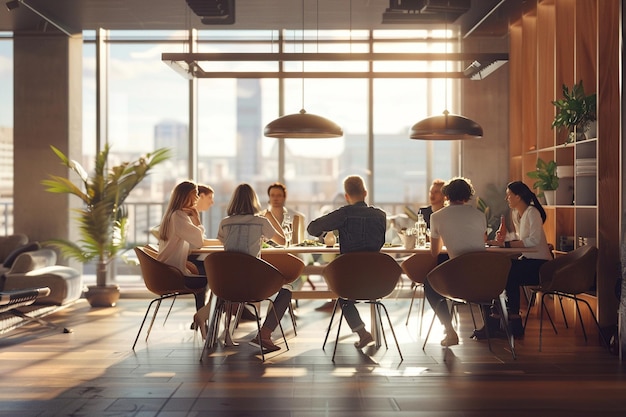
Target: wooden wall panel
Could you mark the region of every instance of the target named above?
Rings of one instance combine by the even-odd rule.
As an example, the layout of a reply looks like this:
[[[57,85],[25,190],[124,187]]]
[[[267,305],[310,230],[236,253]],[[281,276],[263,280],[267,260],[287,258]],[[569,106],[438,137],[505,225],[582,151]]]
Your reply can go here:
[[[599,320],[602,327],[616,323],[618,301],[614,294],[615,282],[621,273],[620,268],[620,164],[621,148],[620,123],[621,113],[619,92],[620,88],[620,13],[619,2],[599,0],[597,14],[601,19],[601,23],[598,27],[598,114],[598,143],[597,147],[598,185],[598,231],[599,265],[598,274]]]
[[[598,30],[596,0],[576,0],[576,23],[575,68],[575,83],[582,79],[586,94],[596,91],[597,54]]]
[[[538,5],[537,14],[537,125],[537,140],[538,148],[546,148],[554,145],[555,133],[551,126],[555,113],[555,107],[550,103],[554,100],[555,94],[555,18],[555,7],[553,2],[543,2]]]
[[[562,97],[562,85],[564,84],[570,87],[573,85],[575,77],[574,70],[575,23],[576,16],[575,12],[576,0],[557,0],[555,4],[555,33],[557,34],[555,64],[555,99]],[[556,144],[564,143],[567,139],[568,132],[564,130],[556,132]]]
[[[522,50],[522,62],[520,66],[522,73],[522,103],[522,126],[523,150],[527,151],[536,149],[537,141],[537,110],[536,106],[537,100],[537,42],[536,15],[526,15],[522,17],[522,29],[523,33]]]
[[[509,81],[510,85],[509,91],[510,97],[521,97],[523,91],[521,66],[522,60],[522,29],[521,20],[510,27],[509,40],[509,64],[508,66],[510,73]],[[523,104],[521,100],[510,100],[509,111],[509,138],[510,142],[509,151],[511,157],[520,157],[523,151],[522,145],[523,143],[522,136],[522,110]],[[519,171],[517,171],[511,166],[510,178],[521,178],[521,165],[519,165]]]

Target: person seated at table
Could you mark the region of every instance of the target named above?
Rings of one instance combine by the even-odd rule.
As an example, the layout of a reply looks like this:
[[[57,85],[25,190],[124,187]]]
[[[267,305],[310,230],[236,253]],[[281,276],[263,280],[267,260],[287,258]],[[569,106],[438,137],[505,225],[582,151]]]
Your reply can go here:
[[[198,189],[198,200],[196,206],[198,212],[206,211],[214,205],[214,190],[210,186],[198,183],[197,185]],[[204,256],[199,256],[191,253],[187,259],[194,264],[197,270],[200,275],[205,275],[204,265],[203,262]],[[205,236],[204,246],[211,245],[221,245],[221,242],[217,239],[207,239]]]
[[[430,228],[430,218],[433,213],[443,208],[445,203],[445,197],[443,194],[442,189],[445,183],[445,181],[441,179],[434,179],[429,189],[429,199],[430,205],[419,209],[418,213],[422,214],[428,228]]]
[[[284,237],[284,233],[283,229],[285,225],[285,220],[290,219],[292,226],[292,232],[291,243],[296,244],[300,243],[304,238],[304,234],[305,216],[301,213],[286,207],[285,204],[287,196],[287,190],[285,185],[279,182],[276,182],[269,185],[267,190],[269,207],[261,213],[268,218],[276,230]]]
[[[442,187],[442,193],[449,200],[449,205],[433,213],[430,218],[431,226],[431,254],[436,257],[440,254],[444,242],[450,259],[465,253],[485,250],[486,230],[487,230],[486,219],[483,213],[468,203],[474,194],[474,190],[470,180],[463,178],[453,178]],[[426,279],[424,286],[424,293],[435,313],[444,327],[445,331],[445,337],[441,342],[441,346],[450,346],[458,344],[459,338],[452,324],[452,319],[449,308],[446,302],[439,302],[444,298],[432,288]]]
[[[325,232],[338,230],[339,244],[341,254],[360,251],[370,251],[375,252],[380,251],[385,242],[386,222],[386,213],[382,210],[368,205],[365,201],[367,191],[363,179],[359,176],[349,176],[344,181],[344,198],[348,204],[314,220],[308,225],[307,230],[310,235],[319,237]],[[359,337],[359,341],[354,343],[357,348],[364,348],[374,342],[371,333],[365,329],[365,326],[354,303],[339,297],[338,301],[342,309],[347,322],[351,328]]]
[[[496,239],[487,243],[502,247],[520,248],[521,257],[513,259],[506,286],[508,316],[510,330],[515,337],[523,337],[524,331],[520,314],[520,285],[539,285],[539,269],[546,262],[552,259],[552,255],[548,245],[543,225],[546,219],[546,213],[534,192],[525,184],[520,181],[514,181],[507,185],[505,198],[511,211],[515,230],[515,237],[511,240],[505,240],[507,236],[501,236],[497,233]],[[533,252],[524,252],[523,248],[534,247]]]
[[[245,253],[260,258],[262,240],[271,239],[284,245],[284,239],[272,225],[269,220],[259,214],[261,210],[256,194],[250,185],[245,183],[239,185],[235,190],[227,209],[228,216],[223,219],[219,225],[217,238],[223,243],[225,251],[232,251]],[[271,341],[271,335],[278,324],[276,317],[282,317],[291,302],[291,291],[283,287],[278,293],[274,301],[274,307],[276,314],[268,314],[259,334],[252,340],[250,344],[261,345],[266,352],[271,352],[281,349]],[[209,317],[211,305],[207,305],[194,314],[194,321],[201,329],[202,337],[206,339],[206,328],[205,324]],[[236,345],[230,337],[227,324],[225,335],[225,345]]]
[[[188,260],[191,249],[198,248],[211,242],[204,237],[204,228],[200,220],[197,204],[199,199],[198,192],[198,187],[193,181],[182,181],[172,191],[169,203],[159,227],[159,239],[157,259],[182,271],[184,275],[199,275],[199,271],[193,263]],[[206,299],[199,292],[196,296],[196,310],[203,308]],[[202,285],[207,286],[205,278]]]

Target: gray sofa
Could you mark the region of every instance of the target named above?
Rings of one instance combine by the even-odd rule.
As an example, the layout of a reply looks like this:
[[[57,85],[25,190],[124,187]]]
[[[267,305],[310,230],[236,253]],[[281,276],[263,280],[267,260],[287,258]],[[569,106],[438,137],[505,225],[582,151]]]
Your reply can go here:
[[[57,256],[54,250],[46,248],[40,249],[36,242],[28,243],[28,238],[24,235],[0,236],[0,260],[3,266],[0,270],[2,291],[39,287],[50,287],[50,295],[37,299],[36,304],[51,305],[64,305],[80,298],[83,290],[82,275],[78,270],[67,266],[57,265]]]

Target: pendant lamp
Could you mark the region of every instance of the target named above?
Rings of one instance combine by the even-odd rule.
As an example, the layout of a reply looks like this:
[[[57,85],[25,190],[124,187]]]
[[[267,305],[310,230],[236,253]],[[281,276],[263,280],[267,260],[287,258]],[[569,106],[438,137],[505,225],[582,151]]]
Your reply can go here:
[[[410,139],[437,140],[461,140],[482,138],[483,134],[483,129],[479,124],[472,120],[460,115],[451,114],[445,109],[442,115],[434,116],[429,117],[418,122],[412,126],[410,134]]]
[[[341,127],[335,123],[321,116],[309,113],[304,109],[304,77],[302,80],[302,108],[299,113],[291,114],[282,116],[267,124],[264,129],[264,134],[266,137],[281,138],[301,138],[305,139],[314,138],[335,138],[343,136],[343,131]],[[304,53],[304,0],[302,0],[302,49]],[[304,62],[302,62],[302,69],[304,72]]]
[[[413,125],[410,132],[410,139],[433,140],[455,140],[478,139],[483,137],[483,128],[476,122],[463,116],[452,114],[447,110],[447,78],[446,80],[446,89],[445,93],[446,103],[446,108],[442,115],[432,116],[422,120]],[[446,25],[446,53],[447,56],[447,23]],[[446,61],[446,74],[447,72],[447,59]]]

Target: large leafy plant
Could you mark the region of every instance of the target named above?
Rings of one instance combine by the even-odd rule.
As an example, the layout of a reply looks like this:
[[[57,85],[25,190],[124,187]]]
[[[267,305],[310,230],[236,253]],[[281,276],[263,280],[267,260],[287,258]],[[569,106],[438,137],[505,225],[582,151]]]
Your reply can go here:
[[[71,160],[62,152],[52,145],[51,148],[65,166],[78,175],[79,179],[78,185],[66,177],[51,175],[42,182],[48,192],[60,194],[73,194],[82,200],[84,207],[74,210],[79,224],[80,241],[76,242],[59,239],[51,240],[46,243],[59,249],[64,256],[75,259],[83,263],[97,258],[99,267],[97,277],[97,286],[106,285],[106,266],[126,244],[126,234],[128,217],[123,203],[130,193],[146,176],[152,168],[170,157],[170,150],[163,148],[150,153],[132,162],[124,162],[119,165],[107,168],[107,163],[110,147],[108,144],[96,155],[94,172],[90,176],[78,162]]]
[[[538,158],[536,162],[536,170],[527,173],[528,177],[535,179],[535,183],[533,184],[533,188],[542,190],[543,191],[557,190],[559,183],[559,179],[557,173],[557,166],[556,162],[552,160],[546,163],[542,158]]]
[[[595,93],[587,95],[584,90],[582,79],[579,83],[572,85],[571,91],[564,83],[562,87],[563,98],[551,102],[556,108],[555,117],[551,125],[552,128],[565,128],[569,129],[576,127],[578,131],[583,132],[587,130],[591,122],[596,120],[596,106],[597,98]]]

